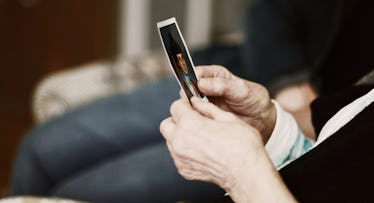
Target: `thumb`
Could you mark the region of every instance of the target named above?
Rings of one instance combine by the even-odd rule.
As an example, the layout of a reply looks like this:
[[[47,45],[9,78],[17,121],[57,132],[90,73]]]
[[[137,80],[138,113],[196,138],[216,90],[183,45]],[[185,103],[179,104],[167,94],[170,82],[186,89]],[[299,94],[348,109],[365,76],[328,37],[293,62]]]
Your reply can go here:
[[[214,78],[201,78],[198,82],[199,89],[206,95],[212,97],[224,97],[231,100],[243,100],[246,95],[248,89],[246,86],[244,81],[240,79],[234,78],[227,78],[218,77]]]
[[[213,103],[204,101],[194,96],[191,99],[191,103],[194,109],[201,114],[207,117],[212,119],[217,120],[225,121],[233,119],[235,116],[232,114],[221,109],[215,105]]]

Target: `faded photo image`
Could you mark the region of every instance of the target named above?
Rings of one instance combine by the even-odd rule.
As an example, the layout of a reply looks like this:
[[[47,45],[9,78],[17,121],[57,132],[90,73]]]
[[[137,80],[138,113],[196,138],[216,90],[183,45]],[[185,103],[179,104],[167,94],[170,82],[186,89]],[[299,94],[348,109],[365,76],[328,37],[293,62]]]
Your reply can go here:
[[[180,84],[186,93],[187,97],[190,98],[193,96],[196,96],[203,99],[204,95],[198,90],[197,83],[197,79],[195,74],[193,70],[193,66],[190,61],[187,51],[180,36],[176,24],[171,24],[164,27],[160,28],[160,33],[163,40],[164,45],[172,66],[178,79]]]

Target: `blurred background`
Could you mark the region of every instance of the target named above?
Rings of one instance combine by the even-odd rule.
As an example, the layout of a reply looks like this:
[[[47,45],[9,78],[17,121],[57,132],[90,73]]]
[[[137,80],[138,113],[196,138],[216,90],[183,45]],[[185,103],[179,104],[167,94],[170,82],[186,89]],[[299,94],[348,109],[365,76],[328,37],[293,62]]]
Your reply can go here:
[[[16,153],[18,144],[28,130],[42,121],[44,114],[39,111],[45,104],[40,102],[41,94],[37,90],[46,78],[55,77],[61,73],[65,75],[72,73],[76,70],[93,66],[103,69],[111,69],[114,60],[123,70],[127,67],[125,62],[160,50],[161,46],[156,27],[156,22],[171,17],[176,17],[189,47],[193,50],[205,47],[212,43],[223,42],[240,41],[242,32],[241,27],[244,10],[249,0],[112,0],[0,0],[0,126],[0,197],[8,191],[11,166]],[[68,90],[73,91],[80,86],[69,86]],[[55,107],[55,113],[62,107]],[[94,86],[89,91],[95,91]]]

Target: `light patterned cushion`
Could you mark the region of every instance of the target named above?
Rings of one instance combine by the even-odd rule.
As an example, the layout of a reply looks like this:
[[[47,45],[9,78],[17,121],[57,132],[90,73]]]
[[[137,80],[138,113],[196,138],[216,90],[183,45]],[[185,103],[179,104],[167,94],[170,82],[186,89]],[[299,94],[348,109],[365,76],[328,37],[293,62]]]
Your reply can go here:
[[[37,86],[34,94],[33,103],[33,112],[36,122],[40,123],[54,116],[59,115],[67,111],[95,100],[106,97],[126,91],[131,91],[136,87],[145,83],[164,77],[171,75],[170,69],[163,52],[158,51],[146,54],[144,56],[132,59],[116,60],[113,62],[96,62],[84,65],[67,70],[54,73],[45,77]]]

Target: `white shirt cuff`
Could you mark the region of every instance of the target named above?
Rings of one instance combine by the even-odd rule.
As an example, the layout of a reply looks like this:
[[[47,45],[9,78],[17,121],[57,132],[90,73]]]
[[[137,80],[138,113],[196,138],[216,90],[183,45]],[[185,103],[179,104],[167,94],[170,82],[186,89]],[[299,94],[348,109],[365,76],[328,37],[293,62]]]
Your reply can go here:
[[[275,127],[270,138],[266,144],[265,148],[269,156],[273,163],[277,168],[297,158],[307,151],[311,146],[311,141],[306,138],[298,127],[296,122],[292,116],[281,108],[277,101],[272,100],[275,106],[277,115]]]

